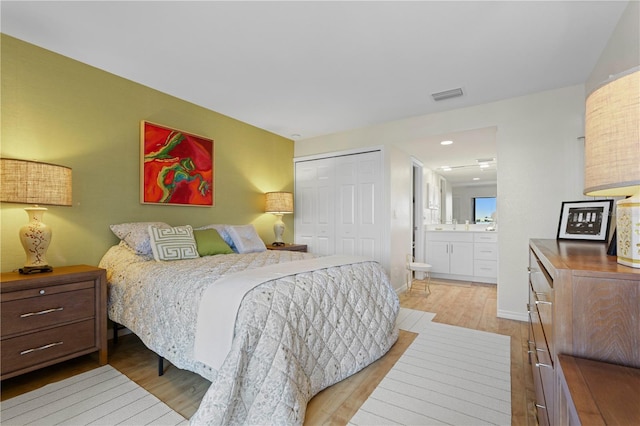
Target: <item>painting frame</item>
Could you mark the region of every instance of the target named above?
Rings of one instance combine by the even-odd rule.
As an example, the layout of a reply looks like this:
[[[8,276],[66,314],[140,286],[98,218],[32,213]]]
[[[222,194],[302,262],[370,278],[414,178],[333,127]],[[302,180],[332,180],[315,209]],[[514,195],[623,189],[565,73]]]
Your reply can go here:
[[[557,240],[580,240],[598,242],[608,242],[613,205],[613,200],[583,200],[579,201],[562,202],[560,217],[557,235]]]
[[[140,124],[140,203],[145,204],[203,207],[213,207],[215,203],[215,196],[214,139],[148,121],[142,120]]]

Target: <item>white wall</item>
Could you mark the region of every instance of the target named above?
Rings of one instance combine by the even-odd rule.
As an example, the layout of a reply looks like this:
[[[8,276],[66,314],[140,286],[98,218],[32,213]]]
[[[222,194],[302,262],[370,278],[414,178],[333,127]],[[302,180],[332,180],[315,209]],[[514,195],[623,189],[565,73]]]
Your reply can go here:
[[[482,127],[497,126],[497,155],[500,160],[498,175],[498,215],[500,222],[498,297],[498,316],[526,320],[528,245],[529,238],[555,238],[560,209],[562,201],[582,199],[582,177],[583,161],[581,144],[577,139],[583,133],[584,99],[584,85],[570,87],[442,113],[426,115],[321,137],[297,141],[295,145],[295,157],[368,146],[402,147],[402,142],[414,140],[421,137]],[[391,248],[394,253],[396,247],[406,247],[411,238],[408,232],[394,232],[396,228],[409,229],[409,216],[400,215],[402,202],[396,192],[405,187],[410,188],[410,162],[408,154],[406,161],[389,161],[392,198]],[[395,258],[392,262],[392,273],[403,267]],[[406,226],[401,226],[402,219],[407,221]],[[400,284],[394,279],[394,286]]]
[[[634,0],[629,2],[596,65],[592,71],[585,85],[587,94],[591,92],[612,75],[618,74],[639,65],[640,63],[640,1]]]
[[[393,146],[387,146],[385,150],[385,155],[387,171],[385,175],[390,176],[388,191],[390,209],[389,213],[390,221],[389,231],[390,251],[390,267],[389,271],[393,287],[400,292],[405,284],[405,271],[406,255],[412,252],[412,231],[411,226],[412,204],[412,189],[413,185],[412,171],[413,165],[411,156],[405,152]]]

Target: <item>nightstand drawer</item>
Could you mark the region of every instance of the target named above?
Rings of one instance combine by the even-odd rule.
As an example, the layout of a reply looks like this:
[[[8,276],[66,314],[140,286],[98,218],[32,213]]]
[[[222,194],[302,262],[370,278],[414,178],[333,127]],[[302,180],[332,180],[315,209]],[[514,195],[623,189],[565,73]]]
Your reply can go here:
[[[41,290],[46,294],[7,302],[3,300],[1,307],[1,331],[3,338],[17,333],[26,332],[44,327],[50,327],[76,320],[95,316],[95,293],[92,282],[86,282],[91,288],[61,292],[55,292],[57,287],[72,287],[66,286],[51,287]]]
[[[59,358],[85,350],[90,350],[95,347],[95,321],[91,319],[39,332],[22,335],[17,337],[3,340],[1,351],[2,362],[1,371],[2,375],[45,362],[52,362]]]

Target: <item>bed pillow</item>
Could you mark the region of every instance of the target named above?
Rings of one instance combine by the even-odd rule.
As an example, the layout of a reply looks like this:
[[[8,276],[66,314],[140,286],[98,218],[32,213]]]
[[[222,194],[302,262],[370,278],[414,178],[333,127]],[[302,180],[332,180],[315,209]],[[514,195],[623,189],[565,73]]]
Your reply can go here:
[[[236,226],[228,226],[227,230],[233,242],[238,253],[262,252],[267,250],[264,242],[259,237],[253,225],[249,224],[250,225]]]
[[[224,240],[216,229],[193,230],[194,238],[196,242],[198,252],[200,256],[207,256],[219,254],[230,254],[234,252]]]
[[[193,231],[198,230],[215,229],[219,234],[222,238],[229,246],[234,252],[238,252],[236,248],[233,241],[228,232],[229,225],[221,224],[212,224],[196,228]]]
[[[112,232],[138,254],[151,255],[152,251],[150,243],[149,226],[155,226],[159,228],[170,228],[170,226],[163,222],[133,222],[129,223],[115,224],[109,226]]]
[[[199,257],[192,227],[188,225],[167,228],[163,228],[152,225],[148,226],[148,233],[150,237],[150,243],[155,261],[166,261],[198,258]]]

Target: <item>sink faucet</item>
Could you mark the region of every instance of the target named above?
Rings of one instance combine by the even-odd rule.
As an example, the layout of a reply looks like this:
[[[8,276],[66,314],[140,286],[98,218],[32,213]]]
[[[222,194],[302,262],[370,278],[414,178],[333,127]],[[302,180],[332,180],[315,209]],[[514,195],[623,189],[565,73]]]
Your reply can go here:
[[[453,230],[456,230],[457,220],[455,219],[453,219]]]

